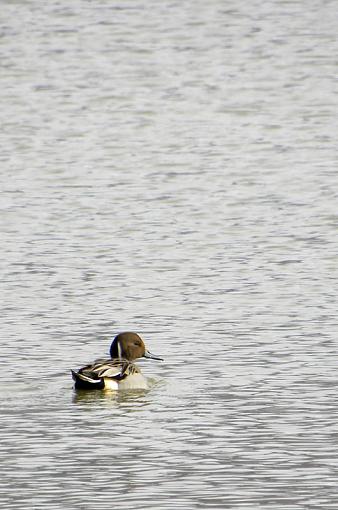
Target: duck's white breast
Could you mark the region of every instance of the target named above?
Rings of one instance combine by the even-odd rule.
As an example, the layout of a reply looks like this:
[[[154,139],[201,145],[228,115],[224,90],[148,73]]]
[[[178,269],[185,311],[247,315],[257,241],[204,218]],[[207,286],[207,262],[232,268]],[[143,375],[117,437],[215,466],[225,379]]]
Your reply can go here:
[[[140,373],[134,373],[136,374],[129,375],[118,383],[118,389],[122,390],[135,389],[148,389],[148,386],[146,378]]]

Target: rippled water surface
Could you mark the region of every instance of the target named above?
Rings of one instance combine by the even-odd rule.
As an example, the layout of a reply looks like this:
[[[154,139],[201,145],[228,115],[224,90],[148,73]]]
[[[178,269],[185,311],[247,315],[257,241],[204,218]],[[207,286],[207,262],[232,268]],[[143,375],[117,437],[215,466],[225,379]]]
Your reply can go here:
[[[51,1],[2,1],[0,23],[0,97],[2,117],[0,137],[1,225],[1,468],[0,507],[13,509],[194,509],[205,508],[255,510],[338,509],[337,292],[338,260],[337,86],[338,14],[336,1],[146,1],[70,0]],[[139,362],[152,385],[148,392],[120,393],[74,393],[69,370],[107,353],[113,334],[130,329],[142,334],[150,350],[164,357],[166,362]]]

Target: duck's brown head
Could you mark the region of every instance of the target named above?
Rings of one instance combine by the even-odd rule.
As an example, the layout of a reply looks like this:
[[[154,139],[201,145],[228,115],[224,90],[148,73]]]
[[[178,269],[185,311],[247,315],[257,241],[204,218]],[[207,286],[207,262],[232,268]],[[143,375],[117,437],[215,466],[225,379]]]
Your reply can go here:
[[[117,335],[114,339],[111,345],[110,350],[110,354],[111,358],[121,358],[126,359],[130,361],[134,360],[138,358],[144,357],[163,361],[163,359],[150,353],[146,348],[144,343],[142,339],[138,334],[131,332],[124,332]]]

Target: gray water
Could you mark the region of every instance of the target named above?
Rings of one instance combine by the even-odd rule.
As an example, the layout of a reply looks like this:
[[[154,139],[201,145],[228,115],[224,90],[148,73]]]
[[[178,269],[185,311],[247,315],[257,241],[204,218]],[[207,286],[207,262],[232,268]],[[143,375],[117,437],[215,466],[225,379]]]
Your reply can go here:
[[[1,455],[0,500],[2,509],[197,509],[286,510],[338,509],[337,288],[338,264],[337,38],[338,14],[336,0],[263,1],[206,0],[160,1],[61,0],[57,1],[2,1],[0,17],[1,185]],[[69,370],[107,354],[112,337],[123,329],[139,332],[150,350],[164,357],[166,362],[140,362],[152,385],[148,392],[75,394]]]

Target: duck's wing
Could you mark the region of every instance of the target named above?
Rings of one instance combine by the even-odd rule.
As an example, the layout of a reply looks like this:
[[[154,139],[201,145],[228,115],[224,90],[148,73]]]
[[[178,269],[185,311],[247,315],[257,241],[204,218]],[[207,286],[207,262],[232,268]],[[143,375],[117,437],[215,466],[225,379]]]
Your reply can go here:
[[[128,368],[130,364],[128,361],[120,360],[108,360],[98,360],[88,367],[91,373],[97,374],[97,377],[102,378],[106,377],[111,378],[118,380],[122,379],[128,375]]]
[[[105,383],[104,379],[108,378],[116,381],[117,382],[134,373],[139,372],[138,367],[126,360],[110,359],[99,359],[76,372],[72,370],[72,375],[75,382],[75,387],[78,389],[101,389],[105,387]]]

